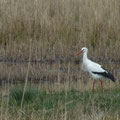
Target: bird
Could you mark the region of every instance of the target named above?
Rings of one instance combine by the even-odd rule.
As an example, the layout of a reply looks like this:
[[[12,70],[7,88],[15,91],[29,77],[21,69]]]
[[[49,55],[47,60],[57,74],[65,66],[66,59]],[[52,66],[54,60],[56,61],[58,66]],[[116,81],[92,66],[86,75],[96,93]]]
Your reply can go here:
[[[92,76],[93,80],[93,85],[92,90],[94,93],[95,82],[96,80],[100,80],[100,84],[101,84],[102,91],[104,91],[102,78],[104,77],[109,79],[113,81],[114,83],[115,81],[115,79],[113,75],[107,70],[99,64],[90,60],[91,59],[88,59],[87,55],[88,51],[88,48],[84,47],[79,51],[79,52],[74,55],[77,56],[81,54],[82,52],[83,54],[83,58],[82,62],[84,63],[82,63],[84,67],[84,71],[86,71]]]

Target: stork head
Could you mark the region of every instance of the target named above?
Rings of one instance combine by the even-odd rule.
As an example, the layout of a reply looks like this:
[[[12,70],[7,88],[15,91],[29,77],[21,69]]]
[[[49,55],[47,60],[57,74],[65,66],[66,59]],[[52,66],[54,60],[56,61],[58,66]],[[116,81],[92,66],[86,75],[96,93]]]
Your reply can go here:
[[[88,52],[88,49],[85,47],[83,47],[75,56],[79,55],[79,54],[83,53],[83,54]]]

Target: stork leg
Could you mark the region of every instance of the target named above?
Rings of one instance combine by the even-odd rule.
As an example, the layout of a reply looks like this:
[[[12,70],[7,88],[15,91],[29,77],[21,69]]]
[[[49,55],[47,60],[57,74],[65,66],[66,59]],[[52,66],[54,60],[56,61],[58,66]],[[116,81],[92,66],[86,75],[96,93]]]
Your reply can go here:
[[[103,81],[101,80],[100,80],[102,91],[104,91],[103,85]]]
[[[95,81],[96,80],[93,80],[93,85],[92,90],[94,93]]]

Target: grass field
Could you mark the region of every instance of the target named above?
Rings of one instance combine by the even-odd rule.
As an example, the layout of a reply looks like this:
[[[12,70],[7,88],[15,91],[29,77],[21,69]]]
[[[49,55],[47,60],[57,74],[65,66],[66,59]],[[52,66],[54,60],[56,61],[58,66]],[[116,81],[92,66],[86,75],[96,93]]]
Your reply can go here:
[[[120,4],[118,0],[8,0],[1,0],[0,3],[0,86],[0,119],[3,120],[120,120],[120,80],[120,47]],[[98,62],[111,71],[114,75],[116,80],[115,84],[108,80],[104,80],[104,84],[105,92],[100,91],[99,80],[96,85],[96,90],[93,94],[91,91],[92,81],[88,74],[81,71],[81,57],[75,57],[74,54],[80,50],[84,45],[89,49],[88,56],[93,60]]]
[[[96,89],[94,93],[88,90],[83,92],[74,89],[66,90],[52,91],[54,90],[39,89],[41,88],[32,85],[32,86],[27,87],[25,92],[24,95],[24,99],[22,102],[24,89],[22,86],[13,87],[9,90],[9,94],[7,90],[7,92],[1,95],[0,100],[1,108],[0,110],[1,114],[0,118],[3,120],[5,119],[10,120],[23,120],[21,119],[30,120],[55,120],[53,119],[61,120],[65,119],[66,120],[113,120],[119,120],[120,114],[120,88],[112,89],[105,89],[102,93],[100,89]]]

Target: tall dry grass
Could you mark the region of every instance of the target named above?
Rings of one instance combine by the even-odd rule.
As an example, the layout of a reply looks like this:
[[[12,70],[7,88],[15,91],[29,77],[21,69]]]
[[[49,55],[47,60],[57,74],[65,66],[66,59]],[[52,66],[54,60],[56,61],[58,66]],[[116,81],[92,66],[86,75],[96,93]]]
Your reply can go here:
[[[102,60],[101,63],[105,60],[110,62],[113,60],[119,60],[119,56],[120,48],[119,50],[120,43],[120,39],[119,41],[120,35],[119,33],[120,29],[119,24],[120,14],[119,1],[115,0],[91,0],[93,1],[85,0],[27,0],[1,0],[0,3],[0,59],[8,60],[13,61],[11,60],[15,60],[20,63],[23,60],[29,61],[29,50],[31,50],[31,60],[35,61],[35,60],[39,61],[52,60],[60,61],[62,59],[63,61],[66,60],[66,62],[73,61],[78,58],[73,57],[76,52],[81,49],[81,47],[85,46],[89,48],[89,58],[91,55],[94,60]],[[20,64],[3,63],[1,66],[1,79],[6,79],[12,76],[13,80],[18,79],[18,78],[23,80],[25,78],[27,71],[27,64]],[[60,70],[65,68],[64,66],[59,68],[57,65],[41,65],[38,63],[30,66],[30,78],[40,78],[44,74],[46,74],[45,71],[56,70],[53,74],[57,76]],[[114,68],[114,67],[111,63],[109,67],[110,70]],[[116,67],[119,68],[119,66],[114,66]],[[40,73],[40,69],[41,71],[42,75]],[[53,78],[56,79],[57,77]]]
[[[71,57],[73,54],[84,46],[88,47],[91,55],[95,54],[96,57],[101,58],[101,56],[107,59],[119,59],[119,49],[120,41],[119,43],[120,36],[119,32],[120,30],[120,26],[119,28],[120,23],[119,18],[120,20],[120,9],[119,4],[120,4],[118,0],[99,0],[101,1],[95,0],[90,1],[88,0],[33,0],[8,0],[10,1],[4,0],[0,0],[0,39],[1,47],[0,54],[3,56],[13,56],[19,59],[28,59],[29,42],[32,38],[32,53],[33,57],[41,59],[45,57],[50,58],[54,58],[59,56],[64,57],[64,56]]]

